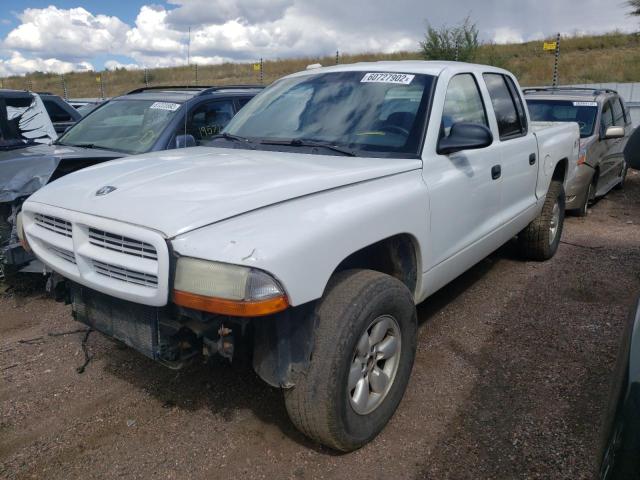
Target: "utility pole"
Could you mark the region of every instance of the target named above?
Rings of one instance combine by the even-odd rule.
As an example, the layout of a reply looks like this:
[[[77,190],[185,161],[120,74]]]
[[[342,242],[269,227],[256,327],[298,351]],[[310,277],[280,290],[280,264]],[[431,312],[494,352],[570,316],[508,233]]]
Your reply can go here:
[[[149,77],[148,70],[145,66],[144,71],[144,79],[145,87],[149,87],[150,82],[149,81]]]
[[[195,70],[195,86],[198,86],[198,66],[197,62],[194,66]]]
[[[339,50],[336,51],[336,55],[335,64],[338,65],[339,63]]]
[[[559,82],[559,71],[558,73],[559,68],[560,46],[561,35],[558,32],[556,42],[555,59],[553,75],[553,84],[552,82],[553,87],[557,87]]]
[[[263,59],[261,56],[260,61],[260,84],[263,84],[264,82],[264,66]]]

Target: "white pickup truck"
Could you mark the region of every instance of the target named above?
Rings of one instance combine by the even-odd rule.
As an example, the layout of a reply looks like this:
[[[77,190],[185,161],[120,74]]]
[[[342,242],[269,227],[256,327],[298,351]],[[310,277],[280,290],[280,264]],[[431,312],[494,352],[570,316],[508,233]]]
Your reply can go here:
[[[359,448],[379,433],[394,413],[408,383],[416,349],[416,305],[515,236],[525,259],[549,260],[557,250],[564,222],[564,184],[573,173],[579,153],[578,124],[532,125],[516,79],[507,71],[478,65],[415,61],[354,64],[306,71],[280,79],[252,100],[210,146],[151,153],[97,165],[61,178],[35,193],[23,204],[21,240],[50,268],[67,279],[74,318],[175,369],[203,354],[229,357],[248,346],[256,373],[269,384],[283,388],[286,406],[293,423],[309,437],[342,452]]]

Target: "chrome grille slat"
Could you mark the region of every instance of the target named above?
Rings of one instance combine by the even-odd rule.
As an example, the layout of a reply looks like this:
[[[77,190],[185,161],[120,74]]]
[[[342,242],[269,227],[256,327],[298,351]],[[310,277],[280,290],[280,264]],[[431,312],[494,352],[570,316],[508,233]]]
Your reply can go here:
[[[72,236],[72,227],[71,223],[65,220],[56,217],[40,214],[36,214],[34,218],[36,224],[40,227],[61,235],[71,238]]]
[[[158,284],[157,276],[148,274],[125,268],[100,262],[96,260],[92,260],[92,263],[96,272],[102,275],[129,283],[143,286],[156,288]]]
[[[96,246],[110,250],[146,259],[157,260],[157,253],[155,248],[151,245],[137,240],[96,229],[90,227],[89,234],[90,243]]]

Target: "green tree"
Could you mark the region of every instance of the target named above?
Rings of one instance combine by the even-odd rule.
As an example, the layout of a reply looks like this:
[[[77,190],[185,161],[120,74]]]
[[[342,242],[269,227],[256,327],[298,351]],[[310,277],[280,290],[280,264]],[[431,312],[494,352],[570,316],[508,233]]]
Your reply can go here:
[[[633,16],[640,16],[640,0],[629,0],[626,2],[627,6],[631,8],[631,12],[629,14]]]
[[[424,40],[420,42],[421,51],[426,60],[445,60],[474,61],[479,45],[479,31],[475,23],[467,16],[460,24],[453,26],[443,25],[439,27],[435,27],[428,25]],[[640,0],[632,0],[640,2]]]

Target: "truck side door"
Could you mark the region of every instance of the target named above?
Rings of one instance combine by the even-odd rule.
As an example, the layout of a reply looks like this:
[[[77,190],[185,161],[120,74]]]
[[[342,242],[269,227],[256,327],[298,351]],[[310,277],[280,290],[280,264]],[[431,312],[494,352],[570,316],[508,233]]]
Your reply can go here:
[[[498,228],[501,222],[500,205],[501,179],[492,177],[492,168],[500,162],[496,151],[491,147],[478,150],[467,150],[447,155],[438,154],[434,144],[434,151],[430,151],[424,157],[424,179],[429,189],[430,199],[431,225],[430,265],[426,265],[427,268],[436,266],[466,249]],[[477,123],[489,127],[487,114],[476,76],[471,73],[463,73],[452,77],[447,86],[442,114],[435,128],[440,128],[438,140],[448,136],[452,125],[459,122]],[[478,253],[469,263],[462,266],[460,272],[487,254]]]
[[[487,73],[483,75],[495,115],[500,138],[494,144],[495,151],[499,153],[500,163],[502,174],[502,211],[505,221],[514,220],[536,204],[536,188],[538,173],[538,149],[536,137],[529,130],[528,120],[523,100],[515,83],[509,76],[496,73]]]

